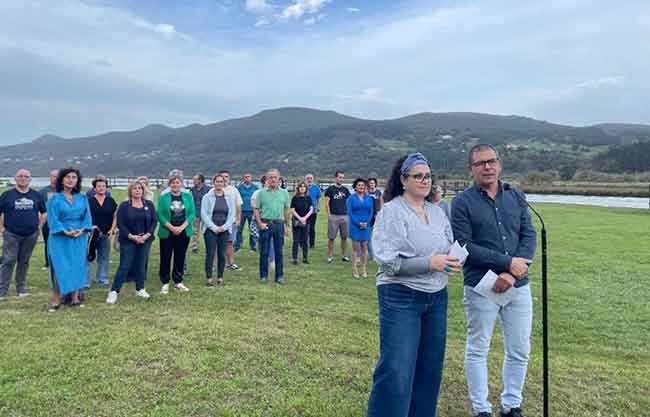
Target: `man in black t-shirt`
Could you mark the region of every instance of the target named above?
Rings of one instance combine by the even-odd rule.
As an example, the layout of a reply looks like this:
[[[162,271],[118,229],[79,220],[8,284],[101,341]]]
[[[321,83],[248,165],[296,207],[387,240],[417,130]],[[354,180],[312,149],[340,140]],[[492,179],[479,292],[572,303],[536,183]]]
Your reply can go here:
[[[29,188],[31,180],[31,172],[21,169],[15,175],[16,187],[6,191],[0,196],[0,214],[3,218],[2,224],[4,244],[2,254],[2,264],[0,268],[0,299],[6,298],[15,266],[16,268],[16,288],[18,296],[23,297],[28,295],[26,280],[30,257],[38,238],[40,224],[43,220],[46,211],[45,204],[40,193]]]
[[[342,262],[351,262],[347,255],[348,218],[347,207],[347,200],[350,195],[349,190],[343,184],[345,176],[343,172],[337,171],[335,175],[335,184],[327,188],[325,192],[326,202],[326,210],[328,217],[328,255],[327,262],[332,263],[334,259],[334,241],[338,233],[340,233],[341,241]]]

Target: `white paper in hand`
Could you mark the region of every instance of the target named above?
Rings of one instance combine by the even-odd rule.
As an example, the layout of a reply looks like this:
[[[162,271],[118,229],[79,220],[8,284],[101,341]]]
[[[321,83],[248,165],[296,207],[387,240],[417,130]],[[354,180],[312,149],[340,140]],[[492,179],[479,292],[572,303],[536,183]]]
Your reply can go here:
[[[448,254],[450,256],[457,258],[461,264],[465,264],[464,263],[467,258],[469,254],[469,253],[466,248],[466,244],[462,246],[457,242],[459,241],[455,241],[451,247]]]
[[[512,287],[503,293],[497,293],[493,291],[493,287],[498,277],[498,275],[489,269],[479,283],[474,287],[474,291],[486,297],[495,303],[503,307],[510,303],[514,298],[515,292]]]

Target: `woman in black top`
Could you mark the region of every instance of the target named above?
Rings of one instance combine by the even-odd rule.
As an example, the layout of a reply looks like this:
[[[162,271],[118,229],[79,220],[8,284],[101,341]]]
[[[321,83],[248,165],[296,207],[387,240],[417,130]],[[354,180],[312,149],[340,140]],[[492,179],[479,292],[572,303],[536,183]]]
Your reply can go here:
[[[89,248],[88,258],[89,264],[97,259],[96,272],[96,283],[104,288],[108,287],[109,281],[110,243],[111,237],[116,229],[116,215],[117,205],[115,201],[111,196],[107,195],[107,180],[101,177],[94,180],[91,184],[96,193],[89,200],[89,204],[93,225],[93,232]],[[88,280],[91,281],[90,272],[90,264]]]
[[[143,198],[144,188],[138,181],[129,185],[127,192],[128,200],[121,203],[117,212],[117,222],[119,230],[120,252],[120,261],[111,290],[108,295],[106,302],[113,305],[117,300],[120,289],[128,275],[136,280],[136,296],[146,299],[150,297],[144,288],[144,283],[150,249],[152,243],[154,239],[154,233],[157,223],[156,211],[152,202]]]
[[[295,194],[291,201],[292,225],[293,237],[292,256],[294,265],[298,264],[298,250],[300,246],[302,247],[303,259],[303,263],[308,263],[308,248],[309,224],[308,220],[313,212],[312,202],[308,193],[308,189],[305,182],[301,182],[297,184]]]

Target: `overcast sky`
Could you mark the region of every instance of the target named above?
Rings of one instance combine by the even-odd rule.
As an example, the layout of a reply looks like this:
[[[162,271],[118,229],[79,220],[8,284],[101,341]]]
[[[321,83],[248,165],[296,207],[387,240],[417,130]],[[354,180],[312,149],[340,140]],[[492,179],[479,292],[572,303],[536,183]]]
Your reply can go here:
[[[0,6],[0,144],[24,142],[46,133],[69,137],[92,135],[111,130],[136,129],[155,122],[176,127],[196,122],[205,123],[249,115],[264,109],[285,106],[306,106],[374,119],[397,117],[424,111],[470,111],[528,116],[553,122],[580,125],[607,122],[650,123],[650,1],[547,0],[536,2],[516,0],[448,1],[320,0],[40,0],[1,1]]]

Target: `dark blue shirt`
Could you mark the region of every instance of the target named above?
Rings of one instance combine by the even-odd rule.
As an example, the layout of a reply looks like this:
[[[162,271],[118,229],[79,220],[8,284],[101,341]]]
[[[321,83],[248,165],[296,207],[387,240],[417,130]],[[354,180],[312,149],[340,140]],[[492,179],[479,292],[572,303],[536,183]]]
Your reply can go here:
[[[46,212],[45,204],[40,193],[31,189],[24,193],[20,192],[15,187],[4,192],[0,197],[0,213],[4,215],[4,225],[7,231],[20,236],[27,236],[31,235],[37,231],[39,226],[39,213]]]
[[[148,200],[143,200],[144,208],[134,208],[128,200],[121,203],[117,212],[117,220],[119,231],[119,241],[128,241],[128,235],[143,235],[147,233],[151,234],[149,241],[154,240],[154,233],[157,223],[156,211],[152,202]]]
[[[520,257],[533,260],[536,246],[536,232],[525,202],[525,195],[518,189],[503,190],[503,186],[499,182],[499,189],[495,199],[490,198],[486,191],[475,185],[462,192],[454,198],[451,211],[451,223],[454,236],[462,246],[466,242],[469,255],[463,268],[464,284],[473,287],[478,283],[486,272],[490,269],[497,274],[509,271],[512,257]],[[527,276],[516,281],[515,287],[521,287],[530,281]]]
[[[203,196],[209,192],[211,188],[204,184],[203,184],[198,188],[194,186],[190,190],[194,200],[196,212],[200,214],[201,208],[201,204]]]

